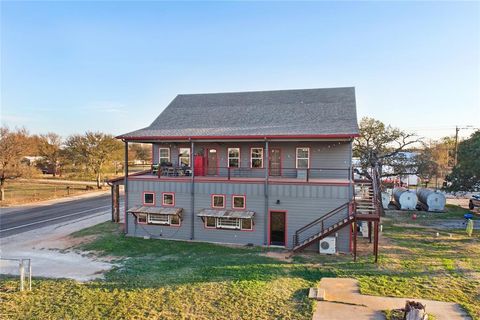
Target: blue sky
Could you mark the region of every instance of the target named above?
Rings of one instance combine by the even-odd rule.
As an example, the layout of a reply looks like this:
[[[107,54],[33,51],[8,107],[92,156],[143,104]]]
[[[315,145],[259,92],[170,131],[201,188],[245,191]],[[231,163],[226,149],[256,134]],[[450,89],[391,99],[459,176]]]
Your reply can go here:
[[[148,126],[177,93],[221,92],[232,91],[356,86],[358,117],[370,116],[428,137],[453,134],[455,125],[473,125],[480,128],[480,4],[476,2],[295,2],[73,2],[25,2],[1,1],[1,115],[3,124],[26,127],[35,133],[54,131],[64,135],[92,130],[98,130],[118,134]]]

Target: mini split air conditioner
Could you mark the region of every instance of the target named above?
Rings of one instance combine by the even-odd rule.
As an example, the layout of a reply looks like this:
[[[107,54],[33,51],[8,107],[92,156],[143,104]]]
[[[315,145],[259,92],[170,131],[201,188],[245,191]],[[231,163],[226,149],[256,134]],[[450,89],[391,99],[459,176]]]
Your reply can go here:
[[[334,237],[327,237],[319,241],[319,253],[324,254],[335,254],[336,252],[336,238]]]

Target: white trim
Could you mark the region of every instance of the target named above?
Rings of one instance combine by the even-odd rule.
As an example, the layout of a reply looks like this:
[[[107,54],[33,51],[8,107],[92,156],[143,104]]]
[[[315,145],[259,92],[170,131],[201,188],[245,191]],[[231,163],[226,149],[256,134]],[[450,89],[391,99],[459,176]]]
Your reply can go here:
[[[168,147],[159,147],[158,152],[158,156],[159,156],[158,160],[158,164],[161,164],[162,163],[161,158],[162,158],[161,155],[161,150],[162,150],[166,149],[168,152],[168,160],[165,162],[171,162],[171,157],[170,148]]]
[[[310,147],[297,147],[296,150],[296,168],[299,169],[306,169],[310,168]],[[298,155],[298,150],[300,149],[306,149],[308,153],[307,156],[307,158],[299,158]],[[307,161],[307,166],[308,167],[304,168],[305,167],[299,168],[298,164],[298,160],[304,160],[306,159]]]
[[[155,224],[166,225],[170,225],[170,215],[162,215],[148,214],[148,220],[147,218],[148,224]],[[162,217],[166,217],[166,221],[161,220],[159,221],[152,221],[151,218],[153,216]]]
[[[191,148],[189,147],[184,147],[177,149],[179,150],[178,157],[178,166],[181,166],[182,164],[181,160],[182,158],[186,158],[186,156],[182,156],[181,154],[182,154],[181,150],[186,149],[184,150],[188,150],[188,160],[189,162],[188,167],[191,167],[192,165]]]
[[[216,218],[216,226],[217,228],[226,229],[231,229],[240,230],[241,228],[241,226],[240,219],[234,218]],[[220,222],[223,220],[227,221],[231,220],[235,220],[235,225],[223,224]]]
[[[258,160],[259,159],[261,160],[261,164],[260,167],[254,167],[257,168],[263,168],[264,166],[264,148],[262,147],[251,147],[250,150],[250,168],[254,168],[253,165],[253,161],[254,159]],[[261,154],[260,158],[253,158],[253,150],[255,149],[259,149],[261,150]]]
[[[227,148],[227,166],[230,168],[240,168],[241,166],[241,151],[240,147],[233,147],[231,148]],[[238,151],[238,157],[230,157],[230,150],[232,150],[233,149],[237,149]],[[230,159],[238,159],[238,166],[235,167],[231,166],[230,165]]]

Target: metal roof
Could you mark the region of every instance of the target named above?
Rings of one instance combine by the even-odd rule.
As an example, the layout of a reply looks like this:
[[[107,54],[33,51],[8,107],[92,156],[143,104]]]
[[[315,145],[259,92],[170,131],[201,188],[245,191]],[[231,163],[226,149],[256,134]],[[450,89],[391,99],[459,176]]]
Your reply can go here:
[[[203,217],[228,218],[249,219],[253,218],[256,212],[250,211],[229,210],[221,209],[202,209],[196,216]]]
[[[353,87],[339,88],[311,89],[268,91],[200,94],[186,94],[178,95],[156,119],[148,127],[118,136],[118,138],[135,140],[145,138],[155,139],[209,137],[239,137],[246,138],[250,137],[301,136],[347,137],[359,135],[356,112],[355,91]]]
[[[145,206],[137,206],[129,209],[128,212],[133,213],[144,213],[149,214],[170,215],[179,215],[183,212],[183,208],[169,208],[165,207]]]

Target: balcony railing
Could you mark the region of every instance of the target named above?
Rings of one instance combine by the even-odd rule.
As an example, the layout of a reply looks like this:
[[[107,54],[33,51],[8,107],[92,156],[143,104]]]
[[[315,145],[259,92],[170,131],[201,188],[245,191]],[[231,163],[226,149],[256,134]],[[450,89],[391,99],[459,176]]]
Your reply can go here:
[[[266,168],[223,167],[208,167],[206,168],[195,168],[195,177],[219,178],[227,180],[244,179],[264,179],[267,177],[272,180],[279,179],[292,179],[306,182],[323,179],[333,179],[350,180],[351,176],[351,172],[350,168],[270,168],[266,177]],[[192,168],[188,167],[162,166],[152,165],[151,169],[151,173],[159,178],[173,178],[182,177],[184,178],[191,177],[193,172]]]

